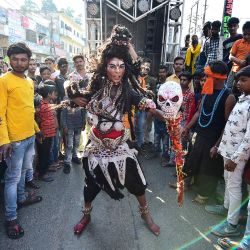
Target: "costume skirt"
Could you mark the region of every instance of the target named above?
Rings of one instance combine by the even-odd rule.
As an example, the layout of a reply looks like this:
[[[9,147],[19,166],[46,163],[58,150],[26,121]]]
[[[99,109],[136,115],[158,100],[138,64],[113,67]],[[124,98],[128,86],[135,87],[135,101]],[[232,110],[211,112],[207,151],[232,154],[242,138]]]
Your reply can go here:
[[[84,191],[85,201],[91,201],[102,188],[111,198],[118,200],[124,197],[120,190],[126,187],[129,192],[137,196],[144,195],[147,184],[141,167],[136,156],[137,152],[136,150],[128,146],[127,142],[121,142],[113,147],[113,148],[105,146],[93,136],[90,136],[90,140],[85,149],[83,161],[86,177],[86,183]]]

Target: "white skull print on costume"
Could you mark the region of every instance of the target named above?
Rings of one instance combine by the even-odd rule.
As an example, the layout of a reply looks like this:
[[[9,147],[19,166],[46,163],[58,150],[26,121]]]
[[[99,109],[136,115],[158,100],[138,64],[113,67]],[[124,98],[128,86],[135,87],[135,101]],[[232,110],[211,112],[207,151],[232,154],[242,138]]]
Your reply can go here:
[[[160,106],[163,113],[164,118],[167,119],[175,119],[181,107],[183,99],[182,90],[180,84],[173,81],[168,81],[166,82],[160,86],[157,97],[157,102],[159,106]]]

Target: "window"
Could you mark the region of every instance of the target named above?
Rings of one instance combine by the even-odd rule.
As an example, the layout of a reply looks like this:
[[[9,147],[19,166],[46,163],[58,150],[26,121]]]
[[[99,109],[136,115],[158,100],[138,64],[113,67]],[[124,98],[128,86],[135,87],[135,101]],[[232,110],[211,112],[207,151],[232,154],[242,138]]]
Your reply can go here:
[[[72,45],[69,45],[69,52],[72,53]]]
[[[38,42],[40,45],[44,45],[45,43],[45,39],[47,36],[47,35],[42,33],[38,33]]]
[[[65,22],[61,21],[61,28],[64,28],[64,23]]]
[[[66,24],[65,25],[65,29],[71,31],[72,33],[72,28]]]
[[[32,31],[33,30],[26,29],[26,40],[30,42],[37,43],[37,41],[36,32]]]

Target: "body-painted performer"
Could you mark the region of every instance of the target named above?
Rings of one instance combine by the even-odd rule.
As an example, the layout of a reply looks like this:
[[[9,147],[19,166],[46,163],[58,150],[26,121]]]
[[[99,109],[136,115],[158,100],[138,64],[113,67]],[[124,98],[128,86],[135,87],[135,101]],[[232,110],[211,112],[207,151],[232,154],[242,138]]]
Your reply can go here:
[[[150,214],[145,195],[145,191],[147,184],[142,170],[136,156],[136,150],[130,148],[127,142],[130,136],[129,131],[124,124],[125,115],[130,113],[132,104],[142,109],[148,108],[149,112],[155,112],[155,104],[150,100],[143,97],[138,88],[138,84],[133,84],[131,80],[132,76],[139,64],[132,61],[138,58],[130,42],[131,36],[126,28],[118,25],[114,27],[110,40],[106,45],[101,55],[101,60],[91,82],[88,88],[90,99],[89,101],[79,98],[74,99],[75,103],[82,106],[86,105],[89,115],[89,121],[92,125],[89,137],[89,141],[86,146],[83,160],[83,164],[86,176],[84,190],[84,203],[83,216],[79,222],[74,228],[75,234],[80,234],[84,230],[91,220],[90,214],[92,209],[92,202],[100,191],[103,190],[113,199],[118,200],[125,196],[120,192],[122,188],[126,187],[130,193],[136,196],[139,204],[139,210],[142,218],[146,223],[149,229],[156,235],[160,235],[160,228],[154,222]]]

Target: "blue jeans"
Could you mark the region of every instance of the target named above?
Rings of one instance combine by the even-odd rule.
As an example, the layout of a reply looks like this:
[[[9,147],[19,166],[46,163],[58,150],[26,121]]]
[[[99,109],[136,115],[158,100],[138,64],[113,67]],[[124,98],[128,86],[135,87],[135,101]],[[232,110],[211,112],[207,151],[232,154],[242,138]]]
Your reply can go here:
[[[59,129],[56,129],[56,137],[55,135],[52,139],[51,152],[50,150],[49,165],[50,165],[57,162],[58,161],[59,151],[59,144],[60,136]]]
[[[137,146],[140,147],[141,147],[144,142],[145,127],[146,121],[146,112],[144,111],[137,110],[135,113],[135,133],[137,142]]]
[[[6,159],[7,168],[5,174],[5,187],[4,191],[5,205],[5,216],[7,221],[13,220],[17,218],[17,202],[22,202],[26,200],[25,191],[25,180],[26,170],[33,168],[32,164],[35,151],[34,148],[35,136],[33,136],[28,138],[21,141],[11,143],[12,147],[12,152],[11,156]]]
[[[31,169],[27,169],[26,173],[26,177],[25,178],[26,182],[29,182],[33,180],[33,175],[34,171],[32,167]],[[33,160],[32,161],[33,163]]]
[[[168,160],[170,159],[169,150],[169,136],[167,132],[163,133],[156,133],[155,131],[154,136],[154,147],[156,152],[162,152],[162,157]],[[161,143],[162,145],[162,151],[161,148]]]
[[[77,157],[77,154],[80,142],[80,138],[82,129],[68,129],[67,138],[67,142],[65,158],[65,163],[70,165],[71,164],[72,156],[73,154],[73,157]]]

